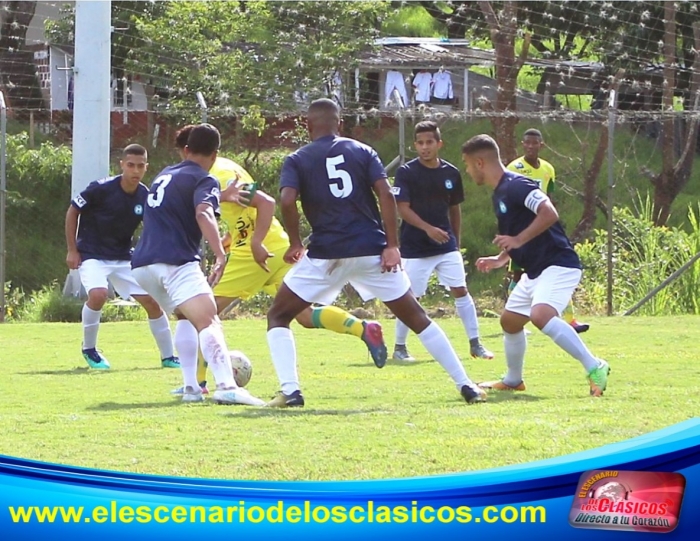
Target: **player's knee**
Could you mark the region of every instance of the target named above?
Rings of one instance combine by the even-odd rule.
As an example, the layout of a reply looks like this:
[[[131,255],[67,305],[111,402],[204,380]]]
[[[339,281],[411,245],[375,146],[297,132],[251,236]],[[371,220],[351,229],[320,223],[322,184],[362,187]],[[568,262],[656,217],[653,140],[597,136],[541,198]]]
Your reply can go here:
[[[514,334],[518,333],[523,330],[525,322],[528,320],[511,312],[505,311],[501,314],[500,322],[502,330],[506,333],[510,334]]]
[[[289,325],[294,318],[296,314],[290,314],[288,310],[284,307],[277,307],[273,305],[267,314],[268,330],[273,328],[280,327],[289,327]]]
[[[550,320],[558,315],[556,310],[553,307],[543,304],[532,306],[531,314],[530,318],[532,322],[538,329],[542,330],[547,324]]]
[[[108,290],[105,288],[92,288],[88,293],[88,298],[87,303],[89,308],[93,310],[101,310],[108,298]]]
[[[140,296],[134,298],[143,306],[147,313],[149,319],[155,319],[160,318],[163,312],[160,306],[152,297],[148,296]]]
[[[451,294],[454,299],[466,297],[468,293],[467,287],[465,286],[461,286],[463,287],[454,287],[450,288]]]
[[[304,310],[297,315],[295,319],[301,326],[308,329],[312,329],[316,328],[313,323],[311,313],[311,309],[309,308]]]

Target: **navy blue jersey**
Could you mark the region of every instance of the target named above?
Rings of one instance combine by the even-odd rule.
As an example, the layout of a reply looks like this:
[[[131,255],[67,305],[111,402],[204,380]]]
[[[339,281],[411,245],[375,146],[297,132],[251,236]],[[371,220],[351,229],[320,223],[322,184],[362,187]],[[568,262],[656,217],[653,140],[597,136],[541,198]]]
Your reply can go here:
[[[547,197],[540,189],[537,183],[516,173],[506,172],[495,189],[492,198],[494,208],[498,221],[499,235],[516,236],[524,230],[534,221],[536,214],[534,210],[541,199]],[[519,248],[509,252],[511,260],[526,271],[529,278],[537,278],[547,267],[556,266],[571,268],[581,268],[580,260],[564,231],[561,222],[557,222],[547,230]]]
[[[411,209],[424,221],[449,233],[450,237],[448,242],[440,244],[433,240],[422,230],[403,220],[400,231],[401,255],[406,258],[422,258],[446,253],[458,250],[457,242],[449,220],[449,210],[451,206],[458,205],[464,201],[462,178],[457,168],[448,162],[440,159],[438,168],[429,168],[420,163],[419,159],[415,159],[398,168],[395,178],[393,192],[397,201],[409,203]]]
[[[139,184],[134,194],[126,193],[121,186],[121,174],[92,182],[70,202],[80,213],[76,244],[82,260],[94,259],[103,260],[131,260],[132,236],[142,220],[148,191],[145,185]]]
[[[179,266],[189,262],[200,260],[200,244],[202,237],[201,231],[197,222],[195,210],[198,205],[203,203],[211,205],[218,215],[220,198],[219,185],[217,180],[196,163],[186,160],[176,165],[165,168],[154,180],[148,195],[144,216],[144,228],[132,258],[132,269],[156,263],[162,263]]]
[[[376,152],[370,147],[352,139],[335,136],[327,136],[318,139],[286,157],[281,173],[280,188],[290,187],[298,191],[304,213],[312,229],[308,252],[309,258],[336,259],[380,254],[386,246],[386,237],[382,227],[380,215],[372,187],[377,180],[386,178],[385,170]]]

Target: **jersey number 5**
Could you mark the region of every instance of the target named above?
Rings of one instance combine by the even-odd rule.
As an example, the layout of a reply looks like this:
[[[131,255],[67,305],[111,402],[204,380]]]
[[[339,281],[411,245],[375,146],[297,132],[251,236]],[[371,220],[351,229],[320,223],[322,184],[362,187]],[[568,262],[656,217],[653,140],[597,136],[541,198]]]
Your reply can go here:
[[[346,171],[336,168],[336,166],[345,163],[344,155],[339,155],[334,157],[328,157],[326,160],[326,166],[328,177],[331,182],[329,187],[332,194],[338,198],[345,198],[351,195],[353,188],[351,175]]]
[[[172,174],[167,174],[159,177],[153,182],[153,186],[151,186],[156,188],[155,193],[149,193],[147,200],[148,206],[154,208],[158,207],[162,204],[165,194],[165,189],[172,179]]]

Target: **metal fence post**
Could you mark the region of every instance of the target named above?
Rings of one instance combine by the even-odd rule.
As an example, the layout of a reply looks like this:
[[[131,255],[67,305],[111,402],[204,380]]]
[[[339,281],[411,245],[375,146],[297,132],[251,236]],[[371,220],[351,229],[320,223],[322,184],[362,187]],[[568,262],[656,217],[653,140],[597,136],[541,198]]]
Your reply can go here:
[[[613,313],[613,233],[614,223],[613,216],[615,179],[614,178],[614,136],[616,93],[615,89],[610,90],[608,113],[608,150],[607,154],[608,168],[608,182],[607,205],[608,209],[607,230],[607,315],[612,317]]]
[[[6,223],[6,159],[7,155],[6,148],[6,116],[7,110],[4,95],[0,90],[0,323],[5,322],[6,302],[4,289],[5,285],[6,257],[6,232],[5,227]]]

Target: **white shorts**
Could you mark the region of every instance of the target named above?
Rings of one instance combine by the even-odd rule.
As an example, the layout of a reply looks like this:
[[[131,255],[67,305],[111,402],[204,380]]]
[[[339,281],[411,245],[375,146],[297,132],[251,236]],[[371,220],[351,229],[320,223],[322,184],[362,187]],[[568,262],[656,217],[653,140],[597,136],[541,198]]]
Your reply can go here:
[[[173,313],[176,308],[193,297],[204,294],[214,295],[198,261],[193,261],[180,266],[159,263],[137,268],[132,271],[138,283],[148,292],[167,314]]]
[[[420,297],[424,295],[428,286],[429,279],[433,272],[437,273],[438,278],[440,285],[450,288],[466,287],[466,277],[462,257],[460,251],[454,251],[448,253],[422,258],[408,258],[403,260],[403,265],[411,283],[411,289],[416,297]]]
[[[536,279],[531,279],[524,273],[508,298],[505,309],[525,316],[530,317],[531,307],[538,304],[545,304],[555,308],[560,316],[570,302],[573,294],[580,281],[582,274],[581,269],[553,266],[546,268]]]
[[[294,293],[307,302],[328,305],[333,303],[346,283],[352,285],[365,302],[376,297],[383,302],[394,301],[407,293],[410,287],[409,279],[404,271],[381,273],[381,255],[338,259],[313,259],[305,255],[285,276],[283,281]]]
[[[99,288],[108,289],[110,283],[119,296],[126,300],[132,296],[146,295],[147,294],[137,282],[132,272],[130,261],[118,260],[105,260],[89,259],[82,262],[78,269],[81,282],[86,292]]]

